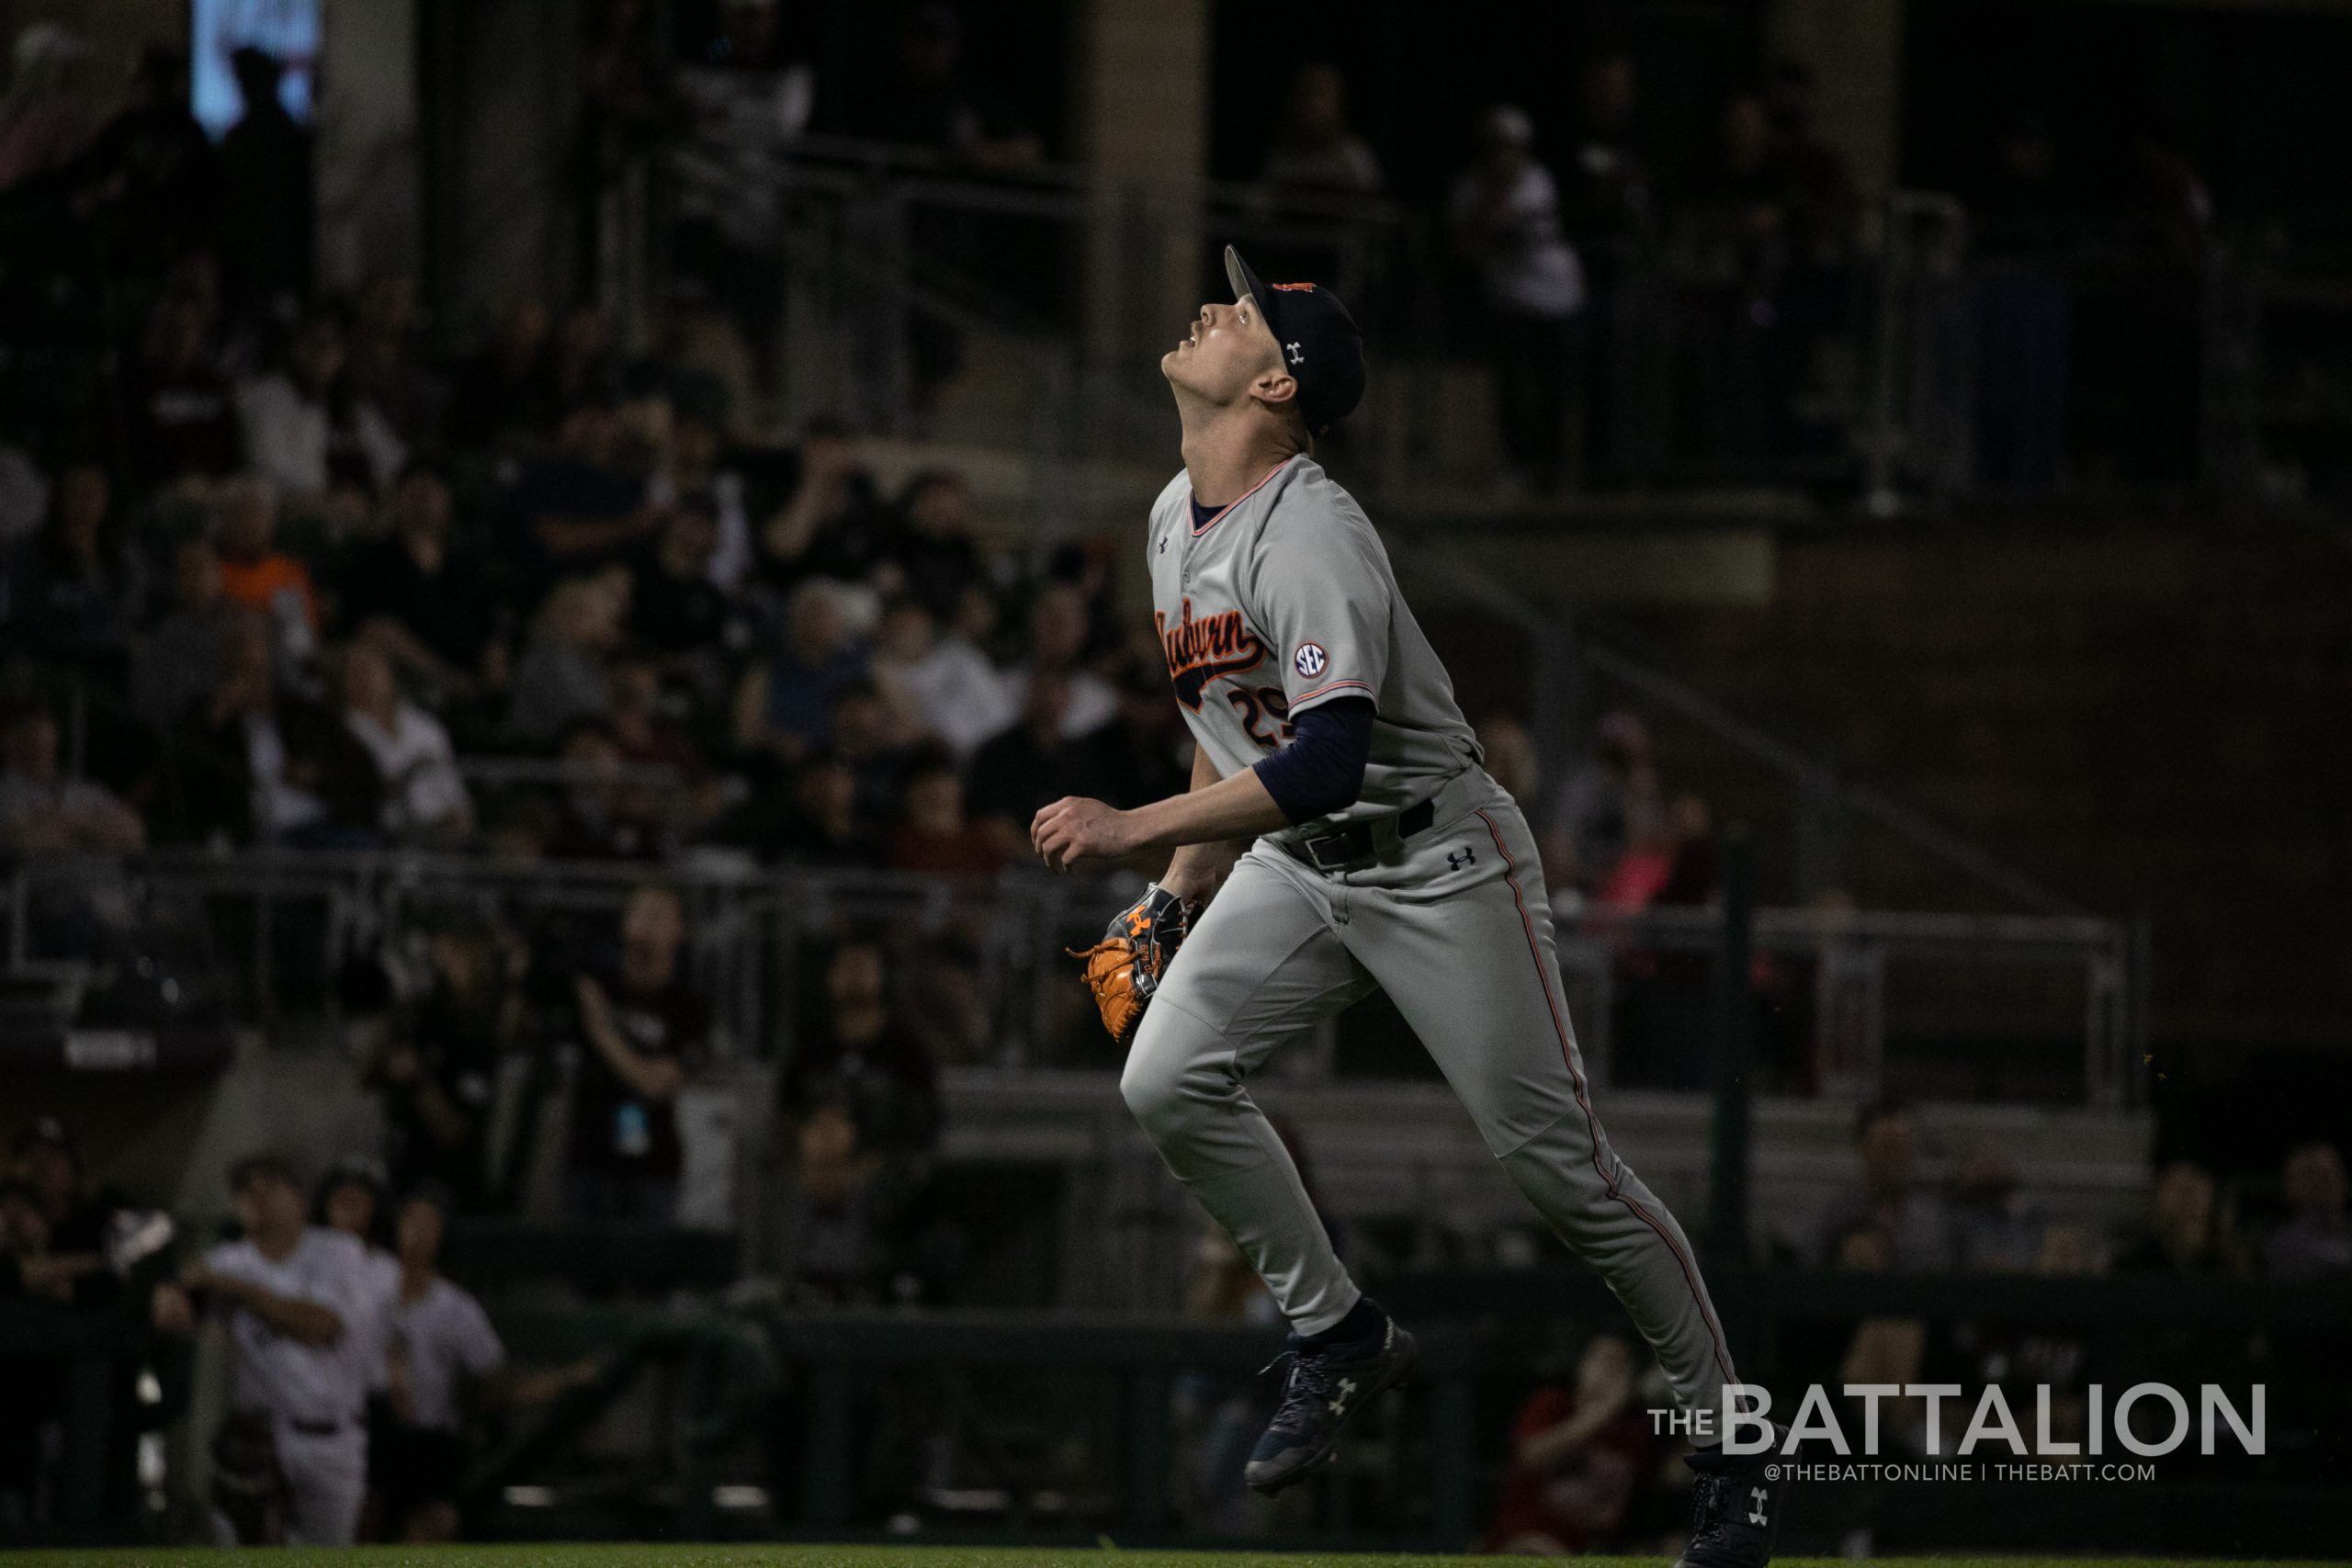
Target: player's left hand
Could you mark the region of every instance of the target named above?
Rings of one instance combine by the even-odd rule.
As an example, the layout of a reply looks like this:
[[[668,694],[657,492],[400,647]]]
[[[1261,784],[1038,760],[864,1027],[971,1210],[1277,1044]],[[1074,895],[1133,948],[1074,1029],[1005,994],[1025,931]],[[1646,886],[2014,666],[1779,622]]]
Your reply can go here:
[[[1130,813],[1118,810],[1099,800],[1082,797],[1065,797],[1041,809],[1033,820],[1031,834],[1033,846],[1051,869],[1066,873],[1085,860],[1116,860],[1141,847]]]

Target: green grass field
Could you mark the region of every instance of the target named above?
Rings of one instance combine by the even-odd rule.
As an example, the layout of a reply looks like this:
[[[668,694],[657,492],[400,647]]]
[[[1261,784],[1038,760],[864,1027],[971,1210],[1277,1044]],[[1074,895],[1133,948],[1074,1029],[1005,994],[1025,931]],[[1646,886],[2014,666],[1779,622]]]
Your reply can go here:
[[[424,1568],[1445,1568],[1475,1562],[1525,1562],[1528,1559],[1374,1554],[1198,1552],[893,1547],[799,1546],[750,1547],[640,1544],[534,1544],[254,1551],[166,1550],[0,1552],[5,1568],[220,1568],[250,1562],[256,1568],[399,1568],[409,1563]],[[2279,1562],[2235,1563],[2211,1560],[2011,1556],[1989,1557],[1882,1558],[1870,1560],[1875,1568],[2319,1568]],[[1774,1568],[1849,1568],[1842,1559],[1781,1558]],[[1662,1559],[1632,1557],[1588,1557],[1577,1561],[1595,1565],[1634,1564],[1662,1568]]]

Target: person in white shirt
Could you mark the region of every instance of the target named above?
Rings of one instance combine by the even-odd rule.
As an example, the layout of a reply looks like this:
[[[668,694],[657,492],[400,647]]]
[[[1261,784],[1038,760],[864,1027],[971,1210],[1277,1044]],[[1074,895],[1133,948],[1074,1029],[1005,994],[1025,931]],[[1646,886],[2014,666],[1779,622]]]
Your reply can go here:
[[[394,1235],[401,1279],[391,1314],[389,1450],[381,1468],[388,1536],[413,1544],[456,1540],[458,1524],[458,1491],[466,1459],[462,1418],[469,1384],[496,1403],[510,1404],[546,1399],[597,1375],[594,1359],[519,1379],[509,1372],[504,1347],[477,1298],[438,1273],[448,1199],[429,1185],[409,1193],[399,1208]]]
[[[256,1155],[232,1168],[231,1181],[243,1239],[216,1247],[187,1270],[183,1282],[226,1317],[231,1341],[231,1404],[232,1415],[266,1417],[286,1487],[285,1514],[288,1536],[304,1545],[348,1545],[356,1536],[366,1487],[367,1439],[363,1411],[368,1382],[368,1357],[379,1343],[366,1251],[353,1236],[304,1224],[304,1189],[289,1164],[276,1156]]]
[[[1522,478],[1547,491],[1559,478],[1570,375],[1573,322],[1586,304],[1586,283],[1579,258],[1563,233],[1558,193],[1552,172],[1533,156],[1534,128],[1525,111],[1502,104],[1488,111],[1484,126],[1485,151],[1478,162],[1458,177],[1449,200],[1448,217],[1458,253],[1478,270],[1485,300],[1496,410],[1507,457]]]
[[[321,313],[300,323],[286,351],[284,367],[240,387],[236,398],[241,427],[253,469],[301,509],[320,503],[332,490],[356,485],[369,495],[389,491],[406,459],[406,449],[388,420],[373,404],[352,395],[345,378],[346,346],[341,325],[332,317]]]
[[[905,597],[887,605],[872,664],[874,677],[903,726],[912,736],[933,736],[950,748],[959,762],[966,761],[980,744],[1013,723],[1021,713],[1005,679],[978,649],[953,632],[943,636],[928,609],[918,601]]]
[[[382,826],[388,836],[403,842],[457,843],[469,836],[472,822],[471,804],[447,731],[438,720],[401,694],[388,650],[371,638],[352,641],[344,655],[341,682],[344,725],[369,751],[384,782]]]

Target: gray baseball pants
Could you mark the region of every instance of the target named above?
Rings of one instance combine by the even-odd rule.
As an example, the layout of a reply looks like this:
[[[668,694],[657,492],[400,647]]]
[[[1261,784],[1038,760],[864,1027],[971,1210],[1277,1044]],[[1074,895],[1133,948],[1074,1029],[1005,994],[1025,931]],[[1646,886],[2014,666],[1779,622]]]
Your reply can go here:
[[[1122,1079],[1122,1095],[1167,1162],[1251,1261],[1295,1331],[1308,1335],[1336,1325],[1361,1296],[1336,1256],[1283,1145],[1245,1089],[1244,1079],[1279,1043],[1377,988],[1385,990],[1430,1052],[1504,1169],[1561,1238],[1601,1274],[1653,1349],[1682,1408],[1719,1409],[1723,1385],[1736,1382],[1730,1354],[1689,1243],[1675,1220],[1611,1148],[1593,1110],[1560,990],[1550,914],[1533,840],[1516,805],[1476,769],[1445,786],[1431,827],[1400,842],[1391,838],[1365,869],[1327,874],[1262,840],[1243,855],[1172,963],[1141,1024]]]

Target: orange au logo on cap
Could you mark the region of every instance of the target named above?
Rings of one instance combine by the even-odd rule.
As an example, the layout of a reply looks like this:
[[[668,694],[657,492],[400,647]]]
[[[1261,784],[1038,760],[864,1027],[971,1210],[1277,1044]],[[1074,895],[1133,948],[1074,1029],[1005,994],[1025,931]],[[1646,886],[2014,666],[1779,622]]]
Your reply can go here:
[[[1290,291],[1311,291],[1317,287],[1311,283],[1279,283],[1271,285],[1273,289]]]

